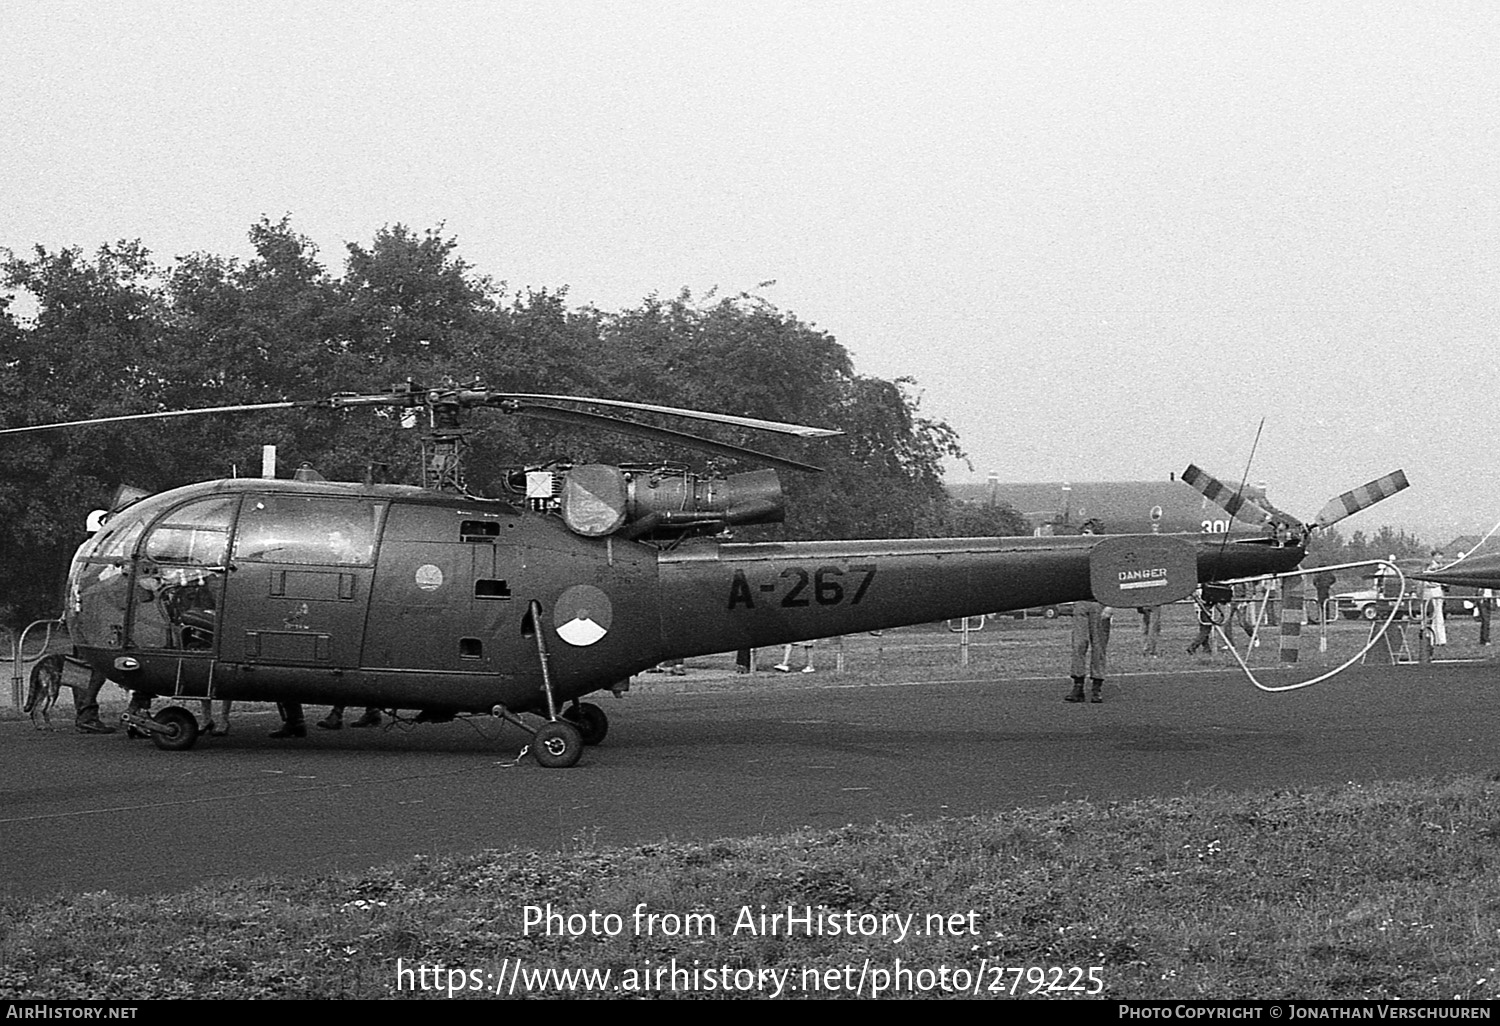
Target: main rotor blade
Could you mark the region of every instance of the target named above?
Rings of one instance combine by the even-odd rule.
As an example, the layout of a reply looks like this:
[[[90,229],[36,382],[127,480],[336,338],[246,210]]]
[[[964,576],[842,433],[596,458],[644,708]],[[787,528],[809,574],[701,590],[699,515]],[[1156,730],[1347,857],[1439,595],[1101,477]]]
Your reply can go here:
[[[154,419],[160,419],[218,413],[281,409],[311,405],[307,402],[282,401],[269,403],[239,405],[172,411],[167,411],[78,420],[12,428],[0,429],[0,435],[24,433],[62,428]]]
[[[1232,489],[1216,478],[1195,465],[1191,465],[1182,473],[1181,480],[1221,507],[1234,518],[1255,526],[1265,525],[1273,520],[1273,516],[1237,491]]]
[[[1313,527],[1325,528],[1345,518],[1393,495],[1409,486],[1403,471],[1397,470],[1337,497],[1326,504],[1314,520]]]
[[[563,401],[598,405],[678,416],[804,437],[827,437],[843,435],[843,431],[712,412],[685,409],[628,401],[557,395],[508,393],[492,393],[494,401],[522,400]]]
[[[722,456],[756,462],[788,470],[821,473],[821,468],[777,456],[668,429],[646,425],[606,415],[529,402],[519,402],[514,405],[516,413],[559,422],[580,424],[677,444]]]

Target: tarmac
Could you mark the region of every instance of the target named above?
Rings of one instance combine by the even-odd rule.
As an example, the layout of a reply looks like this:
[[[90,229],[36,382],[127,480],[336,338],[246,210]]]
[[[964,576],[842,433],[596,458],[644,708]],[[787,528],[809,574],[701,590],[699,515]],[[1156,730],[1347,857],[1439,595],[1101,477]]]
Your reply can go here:
[[[647,687],[600,703],[612,717],[609,736],[570,770],[548,770],[519,755],[528,736],[490,719],[330,733],[312,728],[307,739],[277,741],[266,736],[278,721],[269,706],[237,711],[229,737],[204,739],[190,752],[162,752],[148,741],[75,734],[64,694],[53,731],[36,730],[27,720],[0,722],[0,893],[40,896],[102,890],[139,894],[184,889],[229,878],[357,871],[415,856],[516,848],[560,849],[761,834],[873,821],[983,815],[1074,800],[1111,802],[1212,790],[1234,792],[1500,773],[1500,729],[1494,716],[1500,665],[1489,661],[1358,667],[1313,688],[1282,694],[1263,694],[1238,673],[1217,667],[1119,677],[1108,682],[1104,704],[1066,704],[1058,678],[846,685],[829,673],[775,688],[714,689],[715,681],[672,678],[674,694]]]

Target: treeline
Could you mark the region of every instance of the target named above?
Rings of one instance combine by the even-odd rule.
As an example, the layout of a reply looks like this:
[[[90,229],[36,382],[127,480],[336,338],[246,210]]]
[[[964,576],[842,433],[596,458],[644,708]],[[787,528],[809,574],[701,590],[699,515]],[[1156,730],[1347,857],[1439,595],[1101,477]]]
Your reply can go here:
[[[1357,529],[1346,539],[1335,529],[1315,535],[1310,551],[1309,565],[1334,565],[1372,560],[1421,561],[1425,564],[1431,553],[1432,548],[1415,535],[1385,525],[1372,535]]]
[[[637,307],[617,312],[568,305],[566,289],[510,291],[470,266],[440,229],[381,228],[369,245],[348,244],[341,275],[328,271],[313,244],[285,219],[261,221],[249,230],[254,256],[244,261],[200,252],[160,265],[140,242],[9,255],[0,267],[0,427],[384,390],[396,383],[482,383],[491,389],[619,398],[842,428],[842,438],[804,442],[719,429],[714,437],[826,467],[823,475],[782,474],[792,511],[787,526],[769,531],[800,539],[972,533],[974,512],[950,505],[941,483],[941,460],[962,455],[953,429],[921,415],[911,381],[863,377],[836,339],[754,295],[648,297]],[[218,415],[0,437],[0,622],[13,624],[58,613],[62,577],[86,517],[122,482],[156,491],[207,478],[258,473],[261,445],[276,444],[284,467],[309,462],[330,479],[359,479],[378,461],[392,480],[419,482],[419,445],[387,412],[365,409]],[[471,416],[470,488],[493,496],[506,469],[551,460],[626,462],[673,459],[728,472],[750,469],[639,441],[481,412]],[[35,300],[34,317],[15,315],[17,292]],[[989,518],[984,534],[1007,529],[1005,518]]]

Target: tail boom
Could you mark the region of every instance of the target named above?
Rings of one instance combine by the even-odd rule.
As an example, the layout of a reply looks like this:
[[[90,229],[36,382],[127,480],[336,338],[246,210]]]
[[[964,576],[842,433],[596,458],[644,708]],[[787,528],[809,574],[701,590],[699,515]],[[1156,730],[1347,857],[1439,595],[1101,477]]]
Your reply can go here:
[[[1285,571],[1300,562],[1304,550],[1271,542],[1223,544],[1194,535],[1084,536],[895,540],[704,545],[661,555],[658,566],[662,610],[662,647],[667,653],[686,656],[847,634],[1093,598],[1112,604],[1151,605],[1184,598],[1199,581]]]

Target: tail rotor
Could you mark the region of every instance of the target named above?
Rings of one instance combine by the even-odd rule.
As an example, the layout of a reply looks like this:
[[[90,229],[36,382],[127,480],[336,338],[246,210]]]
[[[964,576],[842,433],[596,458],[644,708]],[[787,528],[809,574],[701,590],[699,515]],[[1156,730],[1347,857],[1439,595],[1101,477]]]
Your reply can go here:
[[[1330,500],[1309,525],[1263,501],[1254,501],[1195,465],[1190,465],[1181,477],[1184,482],[1224,509],[1234,518],[1252,526],[1273,526],[1279,532],[1284,531],[1304,541],[1315,531],[1324,529],[1407,488],[1409,484],[1403,470],[1397,470]]]

